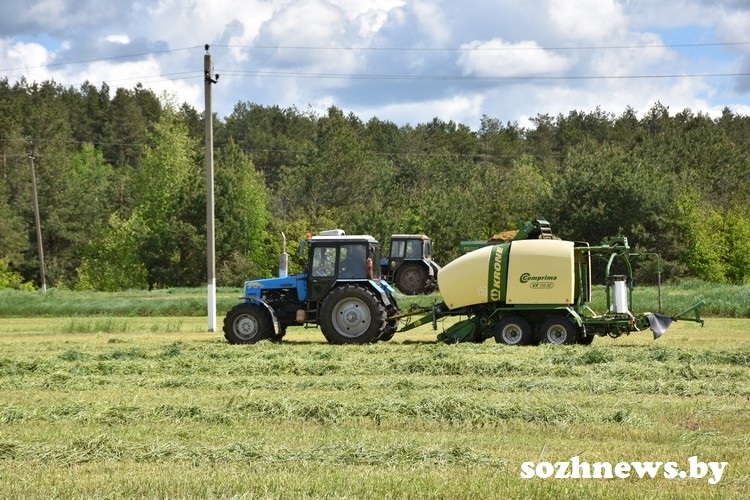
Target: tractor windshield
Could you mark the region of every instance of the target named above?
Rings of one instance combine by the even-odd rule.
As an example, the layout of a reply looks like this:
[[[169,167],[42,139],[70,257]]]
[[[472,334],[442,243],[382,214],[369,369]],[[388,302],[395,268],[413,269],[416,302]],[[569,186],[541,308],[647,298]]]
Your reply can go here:
[[[366,245],[362,243],[356,244],[345,244],[340,247],[339,269],[338,276],[343,279],[363,279],[367,277],[366,266]]]
[[[406,259],[410,259],[419,260],[422,258],[422,241],[418,239],[413,239],[406,242],[406,253],[405,255]]]

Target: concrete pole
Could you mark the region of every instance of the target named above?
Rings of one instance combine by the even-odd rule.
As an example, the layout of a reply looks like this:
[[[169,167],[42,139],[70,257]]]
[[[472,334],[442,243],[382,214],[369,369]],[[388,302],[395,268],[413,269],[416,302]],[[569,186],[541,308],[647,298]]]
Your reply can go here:
[[[215,266],[214,194],[213,155],[212,105],[211,88],[215,81],[211,77],[212,64],[210,55],[208,51],[209,45],[205,44],[204,64],[205,86],[205,151],[206,173],[207,225],[207,288],[208,332],[216,332],[216,289]]]
[[[28,156],[30,161],[30,165],[32,181],[32,188],[33,202],[35,217],[36,232],[38,248],[40,271],[41,287],[43,291],[47,290],[46,282],[44,257],[40,219],[37,190],[34,161],[33,142],[29,139],[29,151]]]

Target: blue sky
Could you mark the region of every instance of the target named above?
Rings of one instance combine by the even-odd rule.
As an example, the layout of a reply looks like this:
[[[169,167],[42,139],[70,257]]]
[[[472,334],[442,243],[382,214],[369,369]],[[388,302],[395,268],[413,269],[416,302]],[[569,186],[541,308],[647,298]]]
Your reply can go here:
[[[463,123],[476,130],[483,116],[528,126],[530,117],[599,109],[618,115],[630,107],[642,115],[658,101],[675,113],[687,109],[717,117],[725,106],[739,114],[750,115],[750,3],[746,0],[529,0],[522,2],[507,0],[298,0],[153,0],[101,2],[97,0],[4,0],[0,8],[0,78],[37,82],[49,80],[68,86],[107,83],[112,90],[141,83],[178,104],[185,102],[203,111],[203,45],[208,43],[219,82],[213,89],[213,110],[223,118],[241,101],[321,113],[332,104],[365,120],[374,117],[402,125],[424,123],[436,118]]]

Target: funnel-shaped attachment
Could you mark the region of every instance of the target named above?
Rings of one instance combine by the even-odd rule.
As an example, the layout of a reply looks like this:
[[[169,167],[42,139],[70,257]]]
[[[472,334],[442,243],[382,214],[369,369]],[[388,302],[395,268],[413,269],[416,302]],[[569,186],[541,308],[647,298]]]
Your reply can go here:
[[[673,321],[672,317],[660,314],[652,313],[647,313],[646,316],[650,327],[653,332],[654,336],[654,340],[660,338],[666,331]]]

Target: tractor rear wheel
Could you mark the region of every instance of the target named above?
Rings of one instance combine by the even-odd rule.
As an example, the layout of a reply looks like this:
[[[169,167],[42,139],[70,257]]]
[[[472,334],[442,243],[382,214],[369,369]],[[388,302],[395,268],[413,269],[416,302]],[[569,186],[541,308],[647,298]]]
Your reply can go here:
[[[423,265],[416,263],[405,263],[400,267],[395,276],[395,283],[397,288],[403,293],[407,295],[416,295],[424,292],[427,282],[427,272]]]
[[[594,339],[595,335],[593,335],[589,334],[589,335],[585,337],[581,336],[578,337],[577,342],[578,344],[585,345],[591,345]]]
[[[392,339],[398,328],[398,320],[388,322],[385,330],[379,338],[378,341],[388,341]]]
[[[385,308],[371,291],[360,286],[348,285],[334,289],[323,302],[321,309],[320,325],[323,333],[330,344],[360,344],[376,342],[386,331],[387,325]]]
[[[528,345],[534,343],[534,337],[532,329],[528,321],[521,316],[511,315],[503,318],[494,326],[494,334],[496,342],[511,345]]]
[[[227,341],[232,344],[250,344],[274,336],[274,332],[270,316],[267,311],[257,304],[253,303],[241,303],[236,305],[229,311],[224,319],[223,327],[224,335]]]
[[[578,336],[578,327],[568,318],[561,315],[549,316],[541,325],[540,330],[541,341],[544,343],[557,344],[572,344],[576,343]]]

